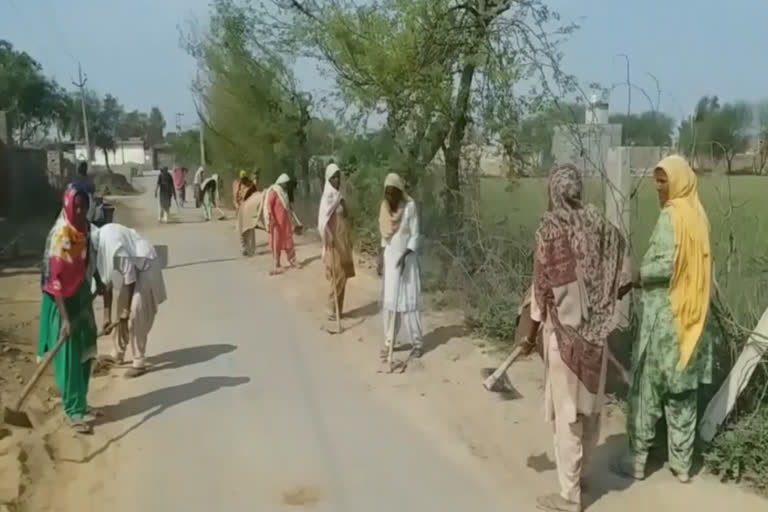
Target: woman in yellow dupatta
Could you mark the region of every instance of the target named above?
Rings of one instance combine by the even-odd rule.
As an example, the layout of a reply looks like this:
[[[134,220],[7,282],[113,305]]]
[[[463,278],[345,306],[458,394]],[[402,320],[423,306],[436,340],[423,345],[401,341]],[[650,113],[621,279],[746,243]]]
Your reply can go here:
[[[681,482],[689,482],[697,422],[697,392],[699,384],[711,382],[712,346],[704,333],[709,306],[712,275],[712,261],[708,219],[698,196],[696,176],[683,156],[674,155],[661,160],[654,171],[656,188],[662,209],[634,286],[642,288],[642,315],[638,343],[633,351],[632,380],[630,386],[628,427],[630,442],[630,457],[622,459],[616,466],[617,472],[638,479],[644,478],[648,453],[654,440],[657,421],[666,416],[668,432],[669,467]]]

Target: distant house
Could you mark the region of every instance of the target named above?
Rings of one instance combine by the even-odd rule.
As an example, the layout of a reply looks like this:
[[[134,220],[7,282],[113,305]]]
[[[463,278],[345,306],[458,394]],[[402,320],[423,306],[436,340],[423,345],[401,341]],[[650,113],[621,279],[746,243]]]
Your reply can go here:
[[[153,169],[159,169],[163,167],[167,167],[169,168],[173,167],[174,161],[174,155],[172,147],[166,143],[160,143],[154,145],[151,149],[151,157],[149,163],[151,163]]]
[[[151,154],[147,153],[143,139],[137,137],[128,139],[115,141],[115,149],[107,152],[108,159],[110,165],[122,165],[127,164],[140,165],[151,164]],[[91,163],[97,165],[105,166],[106,164],[104,152],[100,148],[92,147],[93,156]],[[84,142],[77,142],[75,145],[75,156],[77,160],[87,160],[87,149]]]

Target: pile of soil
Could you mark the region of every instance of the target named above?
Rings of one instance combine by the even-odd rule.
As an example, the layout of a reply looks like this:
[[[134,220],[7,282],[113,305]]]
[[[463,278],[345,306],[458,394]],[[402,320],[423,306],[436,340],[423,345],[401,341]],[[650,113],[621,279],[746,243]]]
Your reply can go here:
[[[24,261],[15,261],[0,268],[0,338],[0,408],[11,405],[19,395],[22,388],[36,368],[36,353],[40,306],[39,268]],[[46,453],[42,438],[30,438],[30,432],[6,425],[0,424],[0,504],[16,505],[23,497],[24,491],[29,488],[40,475],[45,464],[37,464],[37,456],[30,460],[29,454]],[[46,424],[53,416],[58,406],[59,394],[54,384],[52,373],[49,369],[29,397],[24,407],[36,425]]]
[[[113,195],[131,195],[139,193],[123,174],[105,171],[103,172],[97,172],[92,174],[93,179],[96,190],[96,195],[100,196]]]

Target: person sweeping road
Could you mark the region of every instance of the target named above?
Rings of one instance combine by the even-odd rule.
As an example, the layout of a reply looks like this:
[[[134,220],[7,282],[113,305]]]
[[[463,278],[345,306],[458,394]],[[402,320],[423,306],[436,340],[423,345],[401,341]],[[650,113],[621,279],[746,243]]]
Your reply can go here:
[[[326,278],[331,284],[328,300],[328,315],[330,320],[340,319],[343,313],[344,298],[347,280],[355,276],[352,241],[347,208],[341,190],[341,183],[342,177],[340,168],[335,164],[329,164],[325,172],[325,184],[319,207],[318,218],[318,231],[321,237],[322,245],[322,256],[325,267]]]
[[[293,268],[301,268],[296,259],[293,236],[294,231],[300,233],[303,226],[293,211],[292,206],[292,199],[294,184],[288,175],[284,173],[279,176],[274,184],[266,192],[264,203],[264,221],[267,228],[269,240],[269,245],[273,255],[273,268],[270,272],[270,276],[282,273],[281,260],[282,253],[286,254],[289,264]]]
[[[406,193],[403,180],[395,172],[386,176],[384,187],[384,199],[380,205],[379,222],[382,250],[379,257],[378,270],[379,275],[383,275],[383,303],[382,312],[385,335],[385,352],[389,355],[389,347],[395,348],[397,334],[401,327],[405,328],[412,346],[411,357],[420,357],[422,353],[421,292],[422,288],[420,266],[418,251],[421,241],[418,216],[415,203]]]
[[[256,191],[247,198],[239,207],[237,213],[237,231],[240,236],[242,256],[250,257],[255,254],[255,231],[257,228],[265,230],[263,214],[264,210],[264,205],[265,193]]]
[[[173,169],[173,174],[172,176],[176,199],[180,202],[181,206],[185,206],[186,190],[186,169],[181,167],[177,167]]]
[[[202,202],[202,198],[201,185],[205,178],[205,170],[203,166],[200,166],[195,173],[193,177],[193,191],[195,203],[195,208],[199,208]]]
[[[167,298],[165,285],[159,260],[153,246],[134,230],[122,225],[111,223],[100,228],[96,235],[96,257],[98,273],[111,283],[112,289],[118,291],[117,307],[119,322],[115,337],[115,343],[111,356],[117,364],[122,364],[127,346],[131,345],[133,355],[132,366],[125,376],[129,378],[140,376],[146,372],[146,362],[145,357],[148,337],[159,307]]]
[[[155,192],[155,196],[159,201],[159,221],[162,223],[167,223],[169,219],[169,215],[171,206],[171,199],[176,200],[178,205],[178,200],[176,199],[176,195],[173,178],[169,172],[167,167],[162,167],[158,176]]]
[[[202,201],[204,213],[204,220],[209,222],[212,218],[212,209],[217,207],[220,203],[220,193],[221,181],[219,178],[218,174],[215,173],[203,181],[201,187]]]
[[[615,326],[615,311],[622,282],[626,242],[617,228],[610,224],[594,206],[583,203],[583,174],[574,166],[566,165],[554,168],[549,181],[549,206],[536,231],[534,253],[534,274],[530,313],[531,321],[524,352],[534,351],[540,322],[544,324],[542,340],[545,369],[545,419],[553,424],[555,456],[560,492],[538,497],[538,509],[548,511],[582,512],[582,485],[586,466],[597,444],[605,392],[608,347],[606,339]]]

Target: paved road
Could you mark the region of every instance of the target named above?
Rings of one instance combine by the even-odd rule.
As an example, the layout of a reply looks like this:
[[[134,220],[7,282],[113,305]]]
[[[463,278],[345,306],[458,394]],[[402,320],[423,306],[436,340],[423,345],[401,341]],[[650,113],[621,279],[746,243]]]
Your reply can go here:
[[[341,512],[439,511],[444,512],[501,511],[501,497],[495,495],[470,471],[461,467],[439,446],[376,398],[339,363],[312,343],[319,334],[317,328],[293,313],[291,306],[261,289],[251,266],[239,258],[233,231],[214,224],[187,222],[144,230],[152,242],[169,246],[169,268],[164,272],[170,301],[163,305],[150,339],[149,350],[160,368],[134,381],[117,380],[107,399],[107,424],[99,427],[116,439],[106,448],[113,463],[88,501],[91,509],[122,512],[178,510],[187,511],[257,512],[302,509]],[[196,220],[199,211],[185,210],[186,221]],[[148,209],[154,206],[148,196],[138,201]]]

